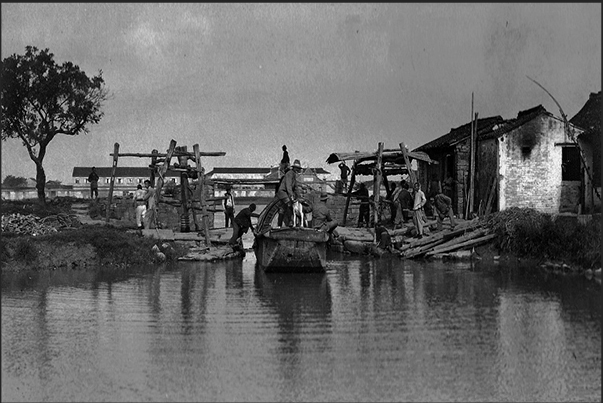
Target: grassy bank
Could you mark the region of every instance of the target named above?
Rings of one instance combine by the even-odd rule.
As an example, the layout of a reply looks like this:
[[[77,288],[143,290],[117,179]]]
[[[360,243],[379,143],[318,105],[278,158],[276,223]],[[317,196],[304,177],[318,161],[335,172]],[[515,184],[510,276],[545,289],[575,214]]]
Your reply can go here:
[[[561,261],[569,264],[578,265],[586,269],[593,269],[601,266],[601,224],[599,218],[594,218],[583,225],[574,217],[568,217],[545,214],[529,208],[510,208],[503,211],[492,214],[486,218],[488,226],[498,235],[494,245],[500,252],[513,254],[522,257]]]
[[[77,268],[104,266],[128,267],[132,265],[151,264],[157,260],[157,254],[152,251],[154,245],[159,246],[167,260],[173,260],[186,253],[186,248],[174,243],[168,243],[165,248],[162,242],[153,239],[136,236],[133,232],[126,229],[107,225],[65,225],[52,218],[58,215],[69,215],[73,201],[66,198],[44,206],[39,205],[36,201],[3,201],[1,206],[2,220],[2,241],[0,245],[0,260],[2,264],[2,270],[49,269],[62,267]]]

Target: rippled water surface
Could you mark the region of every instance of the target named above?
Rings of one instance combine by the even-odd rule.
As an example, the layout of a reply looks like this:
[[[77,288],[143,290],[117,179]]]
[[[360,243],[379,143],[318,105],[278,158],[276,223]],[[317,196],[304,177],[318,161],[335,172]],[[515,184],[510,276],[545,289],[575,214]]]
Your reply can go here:
[[[484,264],[403,261],[396,259],[373,260],[332,255],[326,274],[266,274],[256,268],[252,252],[242,261],[211,263],[186,262],[169,266],[139,268],[126,275],[108,270],[98,273],[73,270],[2,275],[2,401],[597,401],[601,401],[601,286],[582,278],[544,278],[503,267]]]

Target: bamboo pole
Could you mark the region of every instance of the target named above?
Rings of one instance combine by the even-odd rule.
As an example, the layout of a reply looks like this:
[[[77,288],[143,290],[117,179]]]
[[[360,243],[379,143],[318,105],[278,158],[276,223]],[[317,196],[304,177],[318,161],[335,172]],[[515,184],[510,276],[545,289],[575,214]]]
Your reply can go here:
[[[115,177],[118,160],[119,144],[115,142],[114,146],[114,150],[112,167],[110,185],[107,207],[106,208],[106,221],[108,224],[110,217],[110,212],[114,187]]]
[[[201,154],[198,143],[193,145],[195,158],[196,166],[198,174],[200,198],[199,198],[201,206],[202,214],[202,223],[204,231],[206,246],[210,247],[211,243],[209,231],[208,217],[205,199],[204,169],[201,164]]]

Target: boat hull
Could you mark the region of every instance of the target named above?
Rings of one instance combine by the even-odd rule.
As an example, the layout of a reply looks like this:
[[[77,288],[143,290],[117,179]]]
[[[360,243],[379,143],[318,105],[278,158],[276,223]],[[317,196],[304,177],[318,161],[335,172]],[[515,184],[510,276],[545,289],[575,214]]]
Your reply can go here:
[[[258,265],[265,271],[286,271],[295,272],[324,271],[326,264],[326,251],[329,238],[327,233],[305,228],[288,228],[284,229],[274,229],[264,234],[256,236],[254,248]]]

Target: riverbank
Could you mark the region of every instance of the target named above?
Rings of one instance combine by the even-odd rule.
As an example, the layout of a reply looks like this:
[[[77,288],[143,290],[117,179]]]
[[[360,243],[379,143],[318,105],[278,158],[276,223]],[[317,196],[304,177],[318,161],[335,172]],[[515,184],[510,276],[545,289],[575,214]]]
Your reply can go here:
[[[196,260],[215,260],[230,252],[219,253],[226,238],[230,238],[229,229],[216,229],[217,247],[213,259],[211,251],[203,247],[203,237],[198,237],[196,233],[183,234],[193,238],[182,243],[175,239],[163,239],[154,235],[156,231],[141,237],[127,225],[123,225],[120,220],[94,220],[89,217],[75,218],[71,211],[71,205],[78,200],[58,200],[43,207],[35,201],[2,202],[2,242],[0,246],[0,256],[3,271],[54,269],[61,267],[80,268],[108,265],[122,267],[138,264],[150,264],[164,261],[190,259],[192,252]],[[471,248],[470,259],[485,259],[494,261],[511,260],[526,262],[554,273],[570,273],[600,276],[600,217],[583,222],[574,218],[543,214],[531,209],[511,208],[479,220],[497,237],[489,243]],[[344,253],[372,254],[378,257],[382,256],[373,244],[374,230],[340,227],[330,249]],[[399,248],[405,243],[412,242],[412,230],[390,230],[394,247]],[[209,255],[207,259],[198,258],[205,254]]]

